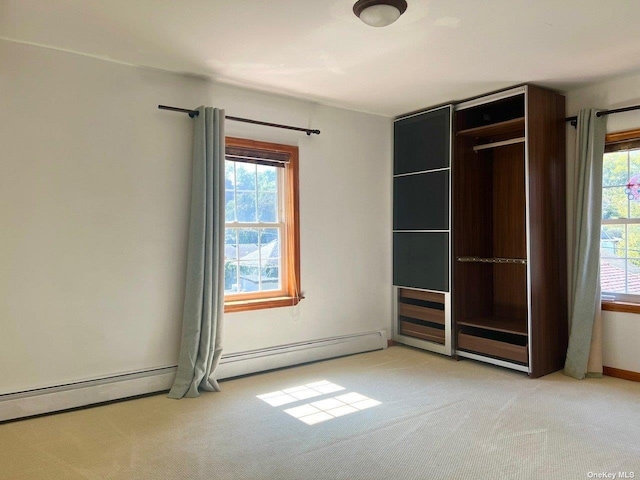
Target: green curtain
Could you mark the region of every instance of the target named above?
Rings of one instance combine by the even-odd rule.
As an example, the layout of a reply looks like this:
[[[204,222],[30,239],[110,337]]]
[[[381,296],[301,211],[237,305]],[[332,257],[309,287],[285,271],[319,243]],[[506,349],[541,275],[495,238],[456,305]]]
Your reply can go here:
[[[224,125],[224,110],[200,107],[195,122],[191,203],[186,282],[181,345],[177,373],[169,394],[169,398],[198,397],[199,390],[212,391],[220,390],[214,374],[222,352],[222,326],[224,306],[224,202],[225,196],[224,171],[225,146]]]
[[[600,301],[600,240],[602,209],[602,191],[603,159],[606,130],[606,116],[596,117],[596,109],[584,109],[578,113],[575,167],[575,184],[573,236],[574,240],[572,266],[573,294],[570,315],[570,336],[564,371],[566,375],[579,379],[589,376],[601,376],[602,372],[588,372],[589,357],[599,353],[592,351],[602,345],[593,345],[594,331],[599,332]]]

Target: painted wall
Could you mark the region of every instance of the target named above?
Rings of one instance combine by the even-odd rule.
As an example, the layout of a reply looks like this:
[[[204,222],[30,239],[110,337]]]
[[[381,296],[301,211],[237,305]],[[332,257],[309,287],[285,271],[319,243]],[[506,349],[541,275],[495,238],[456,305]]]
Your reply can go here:
[[[320,137],[227,121],[226,134],[300,146],[301,278],[305,299],[297,307],[231,314],[225,318],[225,354],[345,334],[385,329],[390,327],[390,226],[391,119],[212,83],[201,79],[123,65],[43,48],[0,41],[0,394],[175,364],[179,348],[189,205],[191,120],[185,115],[156,110],[157,103],[190,107],[205,104],[226,108],[227,114],[322,129]]]
[[[636,372],[640,372],[640,349],[638,342],[640,335],[640,315],[605,311],[603,315],[603,344],[604,364],[607,366]],[[575,115],[579,109],[591,107],[605,109],[611,109],[640,104],[640,73],[639,75],[623,77],[577,90],[571,91],[566,94],[568,116]],[[607,117],[607,132],[614,132],[640,128],[640,110],[612,115]],[[569,166],[569,179],[573,174],[573,161],[575,149],[575,129],[568,127],[567,143]],[[572,198],[572,187],[569,181],[569,198]]]

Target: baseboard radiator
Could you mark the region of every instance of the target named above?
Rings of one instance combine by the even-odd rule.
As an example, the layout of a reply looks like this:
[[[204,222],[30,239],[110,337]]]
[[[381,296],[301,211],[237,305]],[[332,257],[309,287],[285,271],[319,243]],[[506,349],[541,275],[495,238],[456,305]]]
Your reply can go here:
[[[176,366],[165,367],[38,389],[0,395],[0,422],[10,420],[59,411],[141,395],[168,390],[172,384],[176,370]],[[328,338],[224,355],[223,353],[216,377],[221,380],[249,374],[347,355],[387,348],[387,336],[385,330]]]

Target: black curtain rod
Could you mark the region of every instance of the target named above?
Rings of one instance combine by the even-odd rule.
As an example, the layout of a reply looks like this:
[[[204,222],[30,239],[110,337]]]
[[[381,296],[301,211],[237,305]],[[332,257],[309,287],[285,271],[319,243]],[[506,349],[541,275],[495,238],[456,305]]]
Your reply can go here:
[[[231,116],[224,116],[228,120],[235,121],[272,127],[285,129],[305,132],[308,135],[315,134],[319,135],[321,130],[313,129],[309,129],[278,124],[237,117]],[[196,110],[187,109],[162,105],[158,105],[159,109],[174,111],[188,114],[192,118],[197,117],[200,113]]]
[[[633,106],[625,107],[617,109],[597,111],[596,116],[600,118],[601,116],[624,112],[636,110],[640,110],[640,105]],[[570,124],[575,127],[577,124],[577,116],[571,116],[573,117],[568,117],[564,120],[572,123]]]

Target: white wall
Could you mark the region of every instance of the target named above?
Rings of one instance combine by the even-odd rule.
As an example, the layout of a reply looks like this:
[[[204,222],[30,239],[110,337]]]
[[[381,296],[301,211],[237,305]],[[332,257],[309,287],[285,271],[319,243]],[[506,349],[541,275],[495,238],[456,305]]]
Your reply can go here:
[[[225,353],[374,330],[390,328],[390,231],[391,119],[211,83],[201,79],[123,65],[42,48],[0,41],[0,394],[176,364],[181,324],[189,202],[191,121],[186,115],[156,110],[157,103],[188,107],[204,104],[225,108],[230,115],[322,129],[320,137],[227,121],[227,135],[300,145],[301,278],[305,297],[300,306],[226,315]]]
[[[603,334],[604,364],[610,367],[633,371],[640,372],[640,349],[637,342],[640,337],[640,315],[605,311],[603,315]],[[566,93],[568,117],[575,115],[579,109],[586,108],[614,109],[633,105],[640,104],[640,74],[616,79]],[[607,132],[614,132],[640,128],[640,111],[634,111],[607,116]],[[572,164],[575,148],[575,128],[568,127],[567,145],[570,176],[573,171]],[[568,198],[572,198],[570,191]]]

